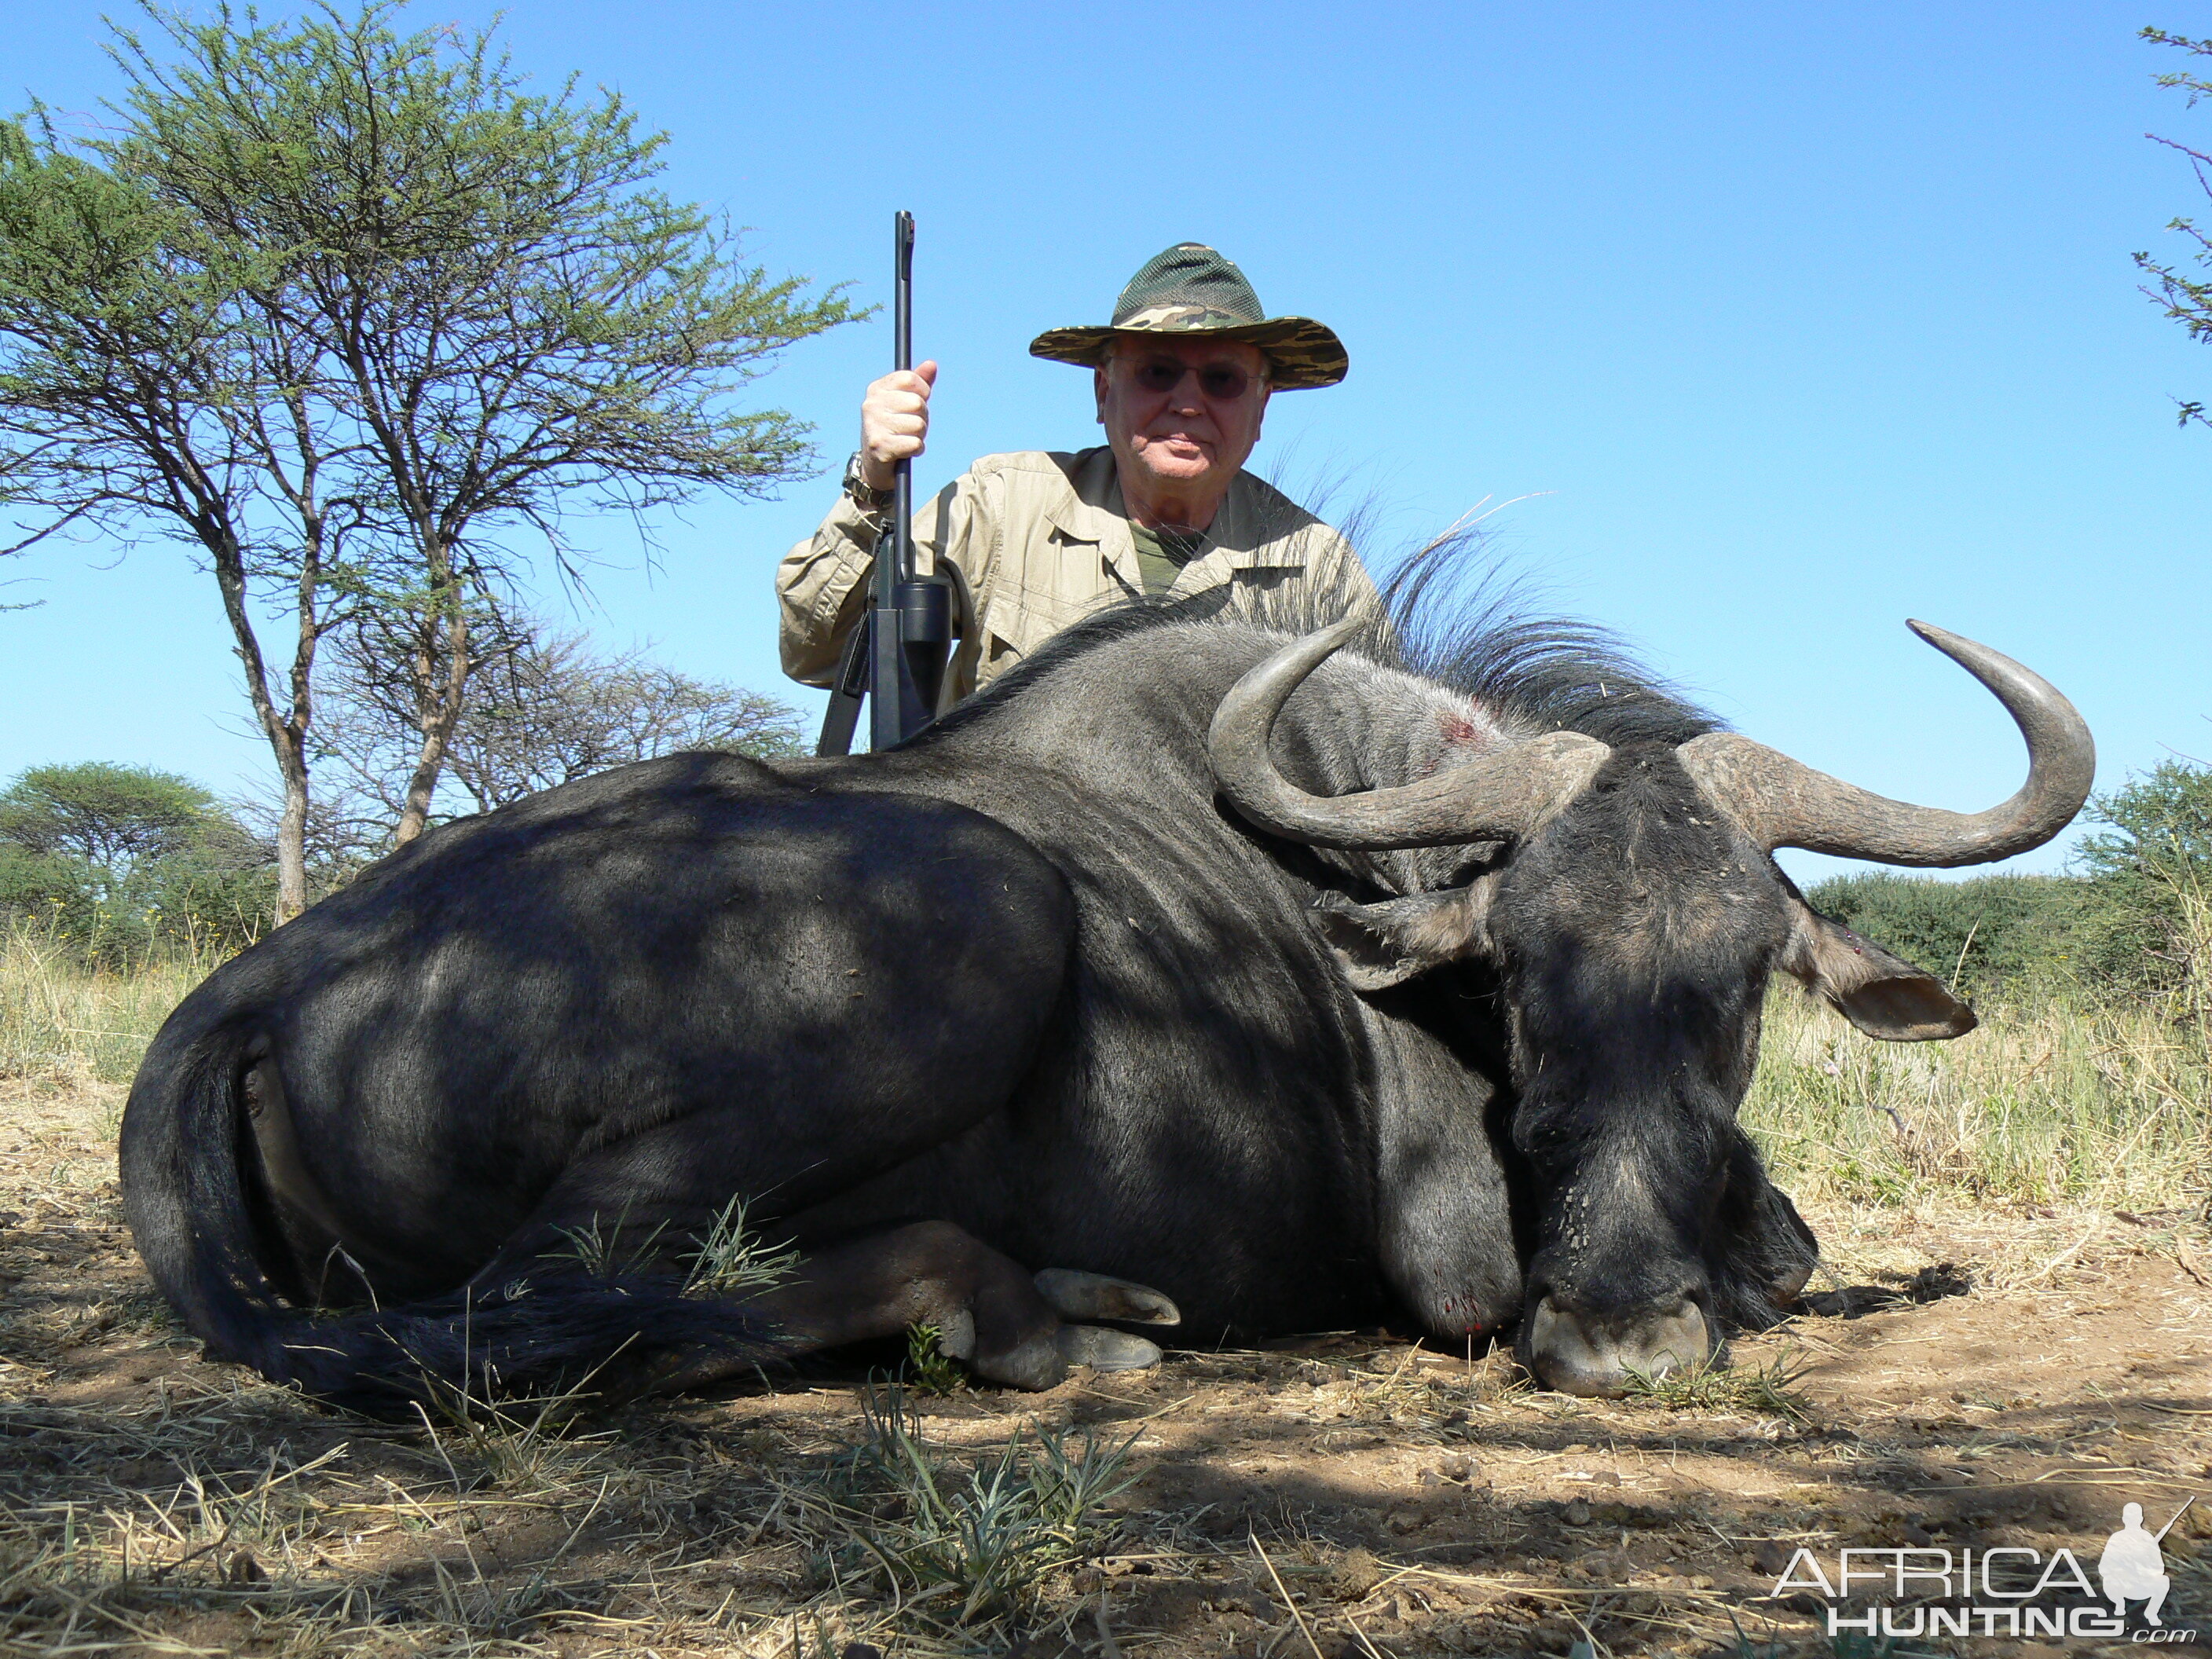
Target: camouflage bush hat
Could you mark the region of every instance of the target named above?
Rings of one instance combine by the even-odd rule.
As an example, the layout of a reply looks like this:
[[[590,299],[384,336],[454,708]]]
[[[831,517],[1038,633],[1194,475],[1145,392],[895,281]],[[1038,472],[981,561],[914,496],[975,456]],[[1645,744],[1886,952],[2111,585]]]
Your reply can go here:
[[[1316,388],[1336,384],[1346,376],[1349,362],[1346,349],[1334,331],[1317,321],[1300,317],[1266,318],[1254,289],[1238,267],[1209,246],[1188,241],[1169,248],[1145,264],[1128,283],[1117,301],[1110,325],[1053,329],[1036,337],[1029,349],[1036,357],[1084,366],[1100,367],[1114,337],[1125,333],[1203,333],[1259,346],[1271,363],[1271,386],[1279,390]]]

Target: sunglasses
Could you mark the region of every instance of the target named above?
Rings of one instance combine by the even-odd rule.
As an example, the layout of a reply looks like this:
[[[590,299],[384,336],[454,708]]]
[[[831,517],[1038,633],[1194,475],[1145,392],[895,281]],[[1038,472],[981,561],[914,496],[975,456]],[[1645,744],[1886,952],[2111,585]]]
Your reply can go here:
[[[1201,395],[1212,401],[1230,402],[1243,397],[1256,377],[1233,363],[1212,363],[1194,369],[1176,359],[1163,357],[1147,361],[1133,368],[1133,376],[1138,386],[1148,393],[1161,394],[1175,392],[1188,374],[1196,374]]]

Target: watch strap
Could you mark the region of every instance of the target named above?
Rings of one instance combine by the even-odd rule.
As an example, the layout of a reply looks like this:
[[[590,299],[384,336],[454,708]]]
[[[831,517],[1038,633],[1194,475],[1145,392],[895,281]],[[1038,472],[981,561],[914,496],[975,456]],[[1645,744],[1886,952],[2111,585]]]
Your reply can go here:
[[[843,493],[865,512],[878,514],[890,505],[894,492],[890,489],[877,490],[867,484],[862,468],[862,453],[856,450],[848,459],[842,479]]]

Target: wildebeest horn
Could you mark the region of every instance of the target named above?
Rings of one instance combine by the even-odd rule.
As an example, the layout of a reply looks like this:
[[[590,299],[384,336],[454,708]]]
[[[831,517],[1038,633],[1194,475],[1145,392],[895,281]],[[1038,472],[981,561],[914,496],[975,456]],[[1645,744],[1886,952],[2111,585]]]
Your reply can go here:
[[[1364,624],[1354,618],[1294,641],[1247,672],[1222,700],[1209,729],[1209,754],[1218,787],[1243,817],[1263,830],[1304,844],[1349,850],[1407,848],[1521,837],[1538,827],[1582,790],[1610,751],[1607,745],[1582,733],[1556,731],[1406,786],[1333,797],[1314,796],[1292,785],[1275,766],[1270,747],[1273,724],[1291,694],[1326,659],[1349,641]]]
[[[1908,624],[1920,637],[1966,669],[2002,702],[2018,725],[2029,748],[2030,775],[2017,793],[1997,806],[1972,815],[1899,802],[1850,785],[1738,735],[1711,732],[1681,745],[1678,757],[1713,802],[1729,812],[1752,838],[1769,849],[1786,846],[1902,866],[1948,867],[1997,860],[2041,845],[2066,827],[2085,802],[2094,778],[2094,747],[2087,726],[2064,696],[2033,672],[1984,646],[1916,620]]]

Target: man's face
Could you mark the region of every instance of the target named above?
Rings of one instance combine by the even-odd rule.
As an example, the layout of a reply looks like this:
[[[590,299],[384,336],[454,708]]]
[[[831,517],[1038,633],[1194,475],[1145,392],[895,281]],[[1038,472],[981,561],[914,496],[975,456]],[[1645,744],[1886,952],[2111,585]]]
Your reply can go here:
[[[1099,416],[1125,481],[1145,477],[1176,489],[1217,484],[1224,489],[1258,442],[1268,396],[1266,358],[1258,348],[1244,343],[1161,337],[1157,340],[1124,336],[1116,340],[1108,365],[1094,372]]]

